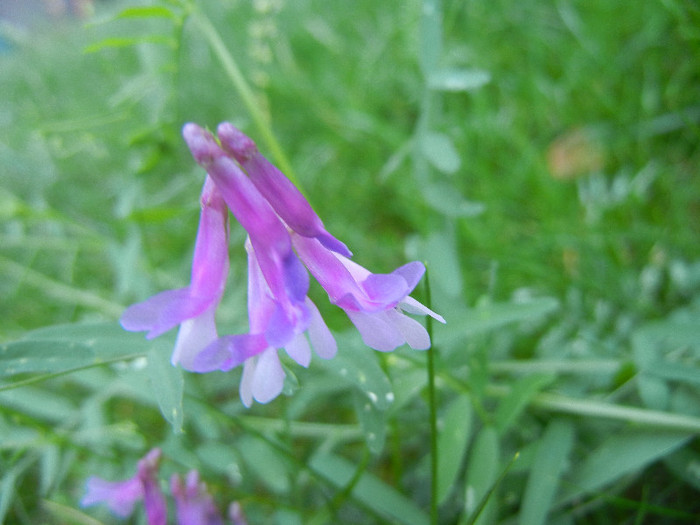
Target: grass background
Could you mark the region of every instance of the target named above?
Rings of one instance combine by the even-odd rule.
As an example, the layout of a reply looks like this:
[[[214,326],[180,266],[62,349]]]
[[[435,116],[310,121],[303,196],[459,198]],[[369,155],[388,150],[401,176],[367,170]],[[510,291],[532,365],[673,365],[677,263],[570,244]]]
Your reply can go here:
[[[672,0],[634,4],[605,1],[333,2],[329,1],[198,2],[194,8],[211,19],[254,91],[259,108],[290,161],[297,178],[327,227],[350,246],[361,265],[386,273],[411,258],[429,262],[433,305],[449,322],[435,329],[440,422],[441,523],[464,523],[516,451],[521,456],[498,485],[478,523],[618,523],[693,522],[697,517],[700,357],[698,320],[700,283],[699,226],[700,11],[692,1]],[[64,350],[56,341],[85,342],[80,325],[98,322],[119,352],[169,354],[169,340],[148,348],[139,336],[121,335],[115,321],[124,306],[163,289],[182,286],[188,277],[202,178],[178,134],[187,120],[211,127],[228,119],[257,139],[260,131],[190,12],[192,3],[163,2],[140,3],[156,10],[121,11],[133,3],[97,2],[94,16],[80,22],[67,19],[26,28],[4,24],[0,108],[0,337],[6,357],[22,346],[49,358]],[[74,511],[88,474],[127,478],[148,446],[163,446],[166,472],[199,467],[219,502],[240,499],[252,523],[411,522],[399,509],[414,503],[426,514],[430,502],[424,356],[402,349],[388,356],[363,350],[346,319],[328,304],[320,307],[341,341],[341,359],[293,372],[301,385],[292,396],[243,412],[237,399],[237,373],[185,376],[185,434],[174,434],[159,412],[148,382],[156,379],[137,357],[53,378],[36,375],[73,369],[45,363],[19,374],[3,361],[0,515],[8,523],[110,521],[107,513]],[[233,228],[231,285],[220,310],[220,325],[232,331],[245,325],[245,269],[241,230]],[[343,366],[374,378],[370,386],[337,380]],[[396,402],[364,408],[369,393],[391,393]],[[440,73],[458,84],[448,89],[435,82]],[[326,301],[321,289],[313,288],[317,305]],[[33,329],[69,323],[46,333]],[[470,89],[463,79],[485,84]]]

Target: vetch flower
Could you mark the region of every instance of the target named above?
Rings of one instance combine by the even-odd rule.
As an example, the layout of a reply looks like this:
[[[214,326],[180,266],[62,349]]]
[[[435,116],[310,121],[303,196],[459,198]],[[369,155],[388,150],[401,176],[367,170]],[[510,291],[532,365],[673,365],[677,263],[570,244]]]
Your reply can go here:
[[[243,374],[240,386],[241,401],[250,408],[254,399],[261,403],[266,403],[277,397],[283,389],[285,375],[277,351],[277,347],[271,344],[264,334],[267,327],[274,322],[274,317],[279,310],[275,297],[265,279],[257,259],[255,250],[250,242],[246,242],[246,249],[248,253],[248,304],[250,332],[246,334],[233,335],[220,337],[201,352],[193,363],[193,371],[205,372],[216,370],[227,371],[243,363]],[[298,312],[292,334],[282,346],[290,357],[302,366],[308,367],[311,359],[311,349],[307,336],[319,356],[326,359],[332,358],[337,351],[337,344],[314,303],[306,296],[304,303],[304,310]]]
[[[217,137],[194,123],[183,126],[183,136],[196,162],[206,170],[207,176],[202,193],[202,210],[193,261],[191,284],[185,288],[163,292],[126,310],[120,322],[128,331],[146,330],[151,339],[180,324],[180,330],[171,362],[194,372],[225,371],[243,365],[240,393],[244,405],[249,406],[255,401],[266,403],[278,396],[284,388],[285,374],[278,352],[282,349],[301,366],[309,366],[313,349],[321,358],[332,358],[337,350],[336,342],[314,303],[308,298],[309,272],[327,292],[331,302],[344,310],[368,346],[381,351],[391,351],[405,343],[415,349],[428,349],[431,343],[426,329],[408,314],[430,316],[444,324],[443,318],[410,296],[426,269],[416,260],[385,274],[374,274],[351,260],[352,254],[345,244],[330,234],[302,194],[286,176],[262,155],[253,141],[230,123],[219,124]],[[228,269],[228,209],[247,232],[249,332],[218,337],[214,316],[224,290]]]
[[[167,503],[157,478],[158,467],[161,456],[161,449],[155,448],[139,461],[136,474],[130,479],[119,482],[110,482],[97,477],[90,477],[86,484],[87,490],[80,506],[88,506],[100,503],[106,503],[112,512],[123,518],[130,516],[133,512],[136,503],[143,500],[148,525],[167,525]],[[171,478],[171,492],[175,501],[176,521],[177,525],[223,525],[224,521],[205,485],[200,479],[197,471],[193,470],[187,474],[184,481],[175,473]],[[229,507],[228,516],[233,525],[247,525],[240,506],[234,501]]]
[[[403,312],[422,315],[430,315],[440,322],[445,322],[443,318],[408,295],[415,287],[425,271],[424,266],[419,262],[408,263],[389,274],[373,274],[349,259],[351,253],[344,244],[326,231],[321,220],[312,209],[308,202],[288,178],[259,152],[253,140],[229,123],[221,123],[216,130],[223,149],[235,158],[244,169],[256,187],[292,231],[293,244],[302,261],[327,292],[333,303],[343,308],[353,323],[358,328],[365,343],[378,350],[391,351],[405,342],[415,349],[427,349],[431,344],[426,330],[418,322],[407,316]]]
[[[305,309],[304,303],[309,285],[308,274],[293,250],[289,232],[272,207],[238,165],[218,145],[215,138],[208,131],[190,122],[183,127],[183,135],[195,159],[215,182],[231,212],[247,232],[263,275],[275,299],[275,310],[264,330],[267,340],[272,346],[281,347],[289,341],[297,324],[299,312]]]
[[[223,525],[223,520],[210,494],[208,493],[206,485],[200,481],[199,474],[196,470],[192,470],[187,475],[183,483],[179,475],[175,474],[171,477],[171,492],[175,501],[177,516],[177,523],[180,525]]]
[[[180,324],[180,328],[171,362],[189,368],[195,355],[210,342],[216,339],[215,312],[223,294],[229,269],[228,248],[228,213],[226,205],[218,188],[211,179],[207,177],[202,191],[200,221],[195,244],[190,283],[188,287],[162,292],[140,303],[135,304],[126,309],[121,318],[121,325],[128,331],[148,331],[147,338],[154,338]]]
[[[405,343],[417,350],[430,348],[430,336],[421,324],[407,316],[403,312],[421,315],[429,315],[443,324],[445,319],[409,296],[426,270],[424,265],[417,260],[400,267],[389,274],[374,274],[347,258],[326,248],[316,240],[294,235],[293,240],[300,257],[311,273],[326,291],[331,301],[343,309],[360,333],[364,343],[378,351],[391,351]]]
[[[256,187],[290,229],[302,236],[315,238],[327,248],[347,257],[352,256],[346,245],[330,234],[325,228],[322,221],[313,210],[308,202],[292,182],[275,166],[260,153],[254,141],[230,123],[224,122],[217,127],[217,134],[225,151],[233,156],[245,171]]]
[[[112,512],[122,517],[127,517],[132,513],[136,503],[143,500],[149,525],[166,525],[167,519],[167,508],[164,496],[160,490],[156,476],[161,455],[161,450],[157,448],[150,451],[138,464],[136,473],[133,477],[121,482],[111,482],[95,476],[88,479],[86,485],[86,493],[81,502],[81,506],[89,506],[99,503],[106,503]]]

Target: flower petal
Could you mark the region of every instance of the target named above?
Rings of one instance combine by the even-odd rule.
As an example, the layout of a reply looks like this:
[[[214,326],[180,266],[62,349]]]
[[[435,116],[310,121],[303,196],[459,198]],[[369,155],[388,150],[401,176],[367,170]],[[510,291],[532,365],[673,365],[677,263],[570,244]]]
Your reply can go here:
[[[182,323],[180,327],[171,359],[171,363],[175,366],[179,364],[186,369],[191,370],[193,365],[193,361],[204,348],[217,339],[217,332],[215,322],[215,311],[218,304],[215,304],[198,316],[187,320]]]
[[[382,311],[389,307],[393,307],[410,292],[407,281],[401,275],[389,274],[373,274],[348,259],[329,250],[320,244],[317,240],[293,234],[292,239],[301,259],[308,269],[328,294],[332,302],[346,310],[350,310],[370,312]]]
[[[311,349],[307,340],[303,333],[298,333],[287,345],[283,346],[285,350],[290,357],[300,365],[306,368],[309,366],[311,359]]]
[[[440,315],[425,306],[413,298],[407,295],[399,304],[400,309],[412,314],[421,315],[428,315],[440,322],[444,324],[446,323],[445,319]]]
[[[283,388],[285,375],[280,362],[276,349],[270,348],[258,356],[252,381],[252,392],[254,399],[260,403],[267,403],[278,396],[282,392]]]
[[[127,517],[131,514],[136,503],[143,498],[143,486],[138,478],[134,477],[127,480],[114,482],[105,480],[95,476],[91,476],[86,483],[86,493],[81,502],[81,506],[85,507],[105,502],[113,513],[123,518]]]
[[[303,195],[287,177],[261,154],[253,141],[230,123],[225,122],[218,125],[217,132],[223,148],[227,153],[231,154],[247,173],[257,188],[261,192],[277,213],[292,230],[305,237],[315,237],[327,248],[347,256],[353,255],[344,244],[327,232],[322,222]]]
[[[205,484],[199,481],[199,473],[195,470],[191,470],[187,475],[184,484],[178,475],[174,474],[171,478],[171,491],[175,500],[177,513],[177,525],[223,525],[223,520],[218,510],[215,505],[212,497],[208,492]]]
[[[150,451],[144,458],[139,461],[137,469],[137,475],[142,484],[144,493],[144,505],[149,525],[167,525],[167,505],[163,494],[160,489],[157,477],[158,467],[161,455],[160,449],[156,448]]]
[[[329,359],[334,357],[337,352],[337,344],[331,332],[322,317],[317,307],[311,300],[307,298],[306,303],[310,313],[310,317],[308,331],[309,338],[316,354],[323,359]]]
[[[188,287],[179,289],[163,291],[142,302],[132,305],[125,310],[120,320],[122,327],[129,331],[148,331],[146,338],[151,339],[161,335],[184,321],[200,314],[209,306],[210,299],[205,297],[193,298],[190,293],[190,289]]]
[[[209,372],[216,370],[228,371],[249,359],[262,353],[269,347],[263,334],[240,334],[220,337],[204,348],[192,361],[189,370],[202,373]]]
[[[407,344],[412,348],[416,350],[425,350],[431,347],[431,343],[430,338],[428,333],[421,323],[403,314],[397,309],[391,309],[386,312],[388,319],[401,334]]]
[[[347,315],[358,330],[364,343],[368,346],[376,350],[387,352],[392,351],[405,342],[403,335],[388,319],[385,312],[369,313],[350,311],[346,310]]]

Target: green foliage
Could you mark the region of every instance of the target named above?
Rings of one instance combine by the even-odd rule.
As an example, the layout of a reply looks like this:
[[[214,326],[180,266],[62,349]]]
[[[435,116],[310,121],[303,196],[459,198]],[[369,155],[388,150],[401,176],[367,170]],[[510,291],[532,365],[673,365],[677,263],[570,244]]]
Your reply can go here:
[[[3,24],[0,85],[0,360],[0,523],[112,523],[106,510],[77,508],[87,476],[127,479],[145,450],[160,445],[166,474],[198,468],[220,506],[238,499],[251,523],[428,523],[434,493],[441,523],[588,523],[695,522],[698,514],[697,435],[700,430],[700,225],[699,70],[698,9],[686,0],[655,2],[420,1],[384,2],[152,0],[96,3],[96,14],[84,23],[67,19],[22,28]],[[339,341],[338,357],[328,362],[315,358],[307,371],[292,364],[285,397],[246,411],[238,400],[239,373],[188,374],[170,365],[173,337],[146,338],[122,330],[116,321],[124,306],[163,289],[183,286],[188,278],[202,176],[179,136],[183,122],[194,121],[212,128],[225,119],[237,123],[301,186],[329,229],[352,248],[358,262],[376,271],[388,271],[411,258],[428,262],[432,305],[448,322],[433,328],[436,404],[428,407],[425,354],[402,348],[389,355],[372,352],[316,288],[311,291]],[[230,332],[246,324],[243,233],[232,228],[231,277],[218,322]],[[437,488],[430,490],[430,410],[437,413]]]

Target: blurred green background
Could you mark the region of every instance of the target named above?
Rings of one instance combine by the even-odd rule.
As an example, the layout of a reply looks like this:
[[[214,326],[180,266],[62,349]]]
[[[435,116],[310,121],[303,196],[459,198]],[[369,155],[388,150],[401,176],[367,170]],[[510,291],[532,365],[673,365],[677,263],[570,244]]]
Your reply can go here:
[[[416,1],[211,0],[195,5],[211,20],[253,90],[257,106],[284,151],[301,186],[330,231],[349,245],[360,265],[385,273],[412,258],[428,262],[434,308],[447,318],[447,327],[436,327],[443,415],[466,395],[477,419],[455,451],[498,445],[491,468],[467,463],[454,475],[455,491],[441,510],[445,524],[463,520],[471,472],[497,471],[512,453],[540,438],[558,411],[539,391],[700,418],[700,302],[700,7],[692,0],[627,1]],[[187,282],[203,178],[179,135],[183,123],[193,121],[213,129],[220,121],[231,120],[265,147],[256,124],[192,14],[191,2],[96,2],[78,13],[2,22],[0,62],[0,342],[10,342],[41,326],[116,320],[125,305]],[[628,439],[629,426],[602,423],[591,414],[563,408],[569,430],[550,430],[575,439],[560,467],[569,483],[593,490],[591,500],[565,498],[572,485],[558,487],[559,508],[548,499],[539,510],[556,509],[558,523],[689,523],[700,510],[697,442],[686,426],[676,441],[654,443],[657,431]],[[427,496],[416,486],[426,470],[399,465],[423,457],[426,447],[407,439],[374,461],[375,470],[403,487],[419,503]],[[243,231],[233,227],[230,289],[220,310],[221,325],[233,329],[246,323]],[[522,503],[527,472],[534,472],[534,451],[498,495],[498,506],[482,516],[483,521],[512,523],[535,503]],[[594,482],[570,465],[588,459],[609,434],[617,437],[609,447],[639,451],[634,460]],[[494,388],[510,388],[530,371],[549,374],[547,381],[524,387],[523,406],[512,410],[518,426],[492,424]],[[71,504],[84,471],[70,473],[38,497]],[[355,423],[352,409],[331,395],[328,405],[308,404],[322,420]],[[35,498],[15,507],[5,503],[9,523],[33,522]],[[392,356],[378,358],[397,389],[415,370],[392,372]],[[390,428],[411,427],[424,413],[386,415]],[[327,303],[321,311],[339,333],[351,325]],[[6,468],[27,450],[8,444],[0,447]],[[285,508],[306,524],[310,512],[290,496]],[[290,404],[258,408],[264,416],[289,417]],[[237,381],[220,379],[213,391],[236,397]],[[248,497],[268,517],[271,501],[252,490]],[[373,522],[359,507],[339,519]],[[6,426],[18,415],[0,408]],[[76,408],[81,396],[70,390],[67,396]],[[654,419],[661,432],[679,431]],[[315,287],[311,294],[321,305],[324,293]],[[301,393],[312,376],[300,373]],[[47,382],[49,392],[66,385]],[[406,349],[400,362],[414,359]]]

